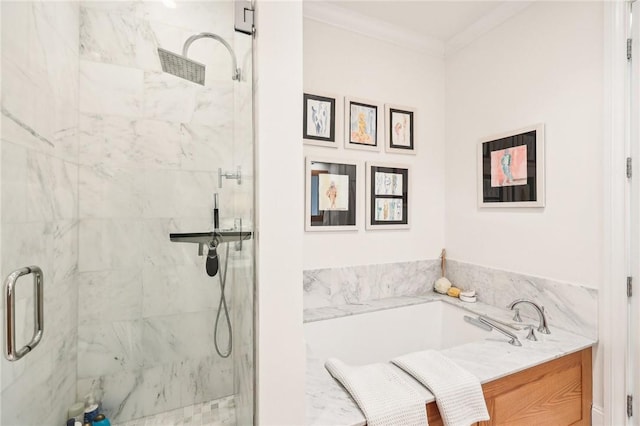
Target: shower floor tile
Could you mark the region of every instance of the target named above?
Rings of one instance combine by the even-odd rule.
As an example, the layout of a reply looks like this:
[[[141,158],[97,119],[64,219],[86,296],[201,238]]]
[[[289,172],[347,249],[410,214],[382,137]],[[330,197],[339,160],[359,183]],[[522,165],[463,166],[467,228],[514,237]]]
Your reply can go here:
[[[193,405],[143,418],[133,420],[121,423],[114,423],[114,426],[236,426],[235,405],[234,395],[203,403]]]

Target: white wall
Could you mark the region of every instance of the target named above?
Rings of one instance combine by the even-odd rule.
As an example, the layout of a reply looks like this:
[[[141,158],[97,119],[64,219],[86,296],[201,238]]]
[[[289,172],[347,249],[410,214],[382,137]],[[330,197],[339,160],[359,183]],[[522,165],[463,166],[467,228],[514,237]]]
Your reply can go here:
[[[448,255],[457,260],[599,288],[603,278],[603,198],[602,165],[603,77],[603,7],[599,2],[538,2],[447,59],[446,124],[446,236]],[[546,124],[546,207],[542,209],[478,209],[476,190],[476,149],[479,138],[539,122]],[[601,366],[598,361],[594,375],[594,404],[602,405]]]
[[[602,279],[602,173],[601,145],[603,106],[602,4],[595,2],[564,3],[540,2],[530,7],[447,60],[446,125],[447,135],[446,160],[446,234],[448,253],[454,259],[598,288]],[[542,209],[477,209],[476,146],[479,138],[539,122],[546,124],[546,207]]]
[[[304,236],[304,269],[383,263],[437,258],[444,242],[444,60],[347,31],[309,19],[304,19],[304,90],[315,90],[368,99],[382,103],[405,105],[417,108],[416,121],[417,155],[390,154],[373,152],[305,146],[303,154],[342,159],[348,158],[363,161],[380,161],[408,164],[412,166],[413,189],[410,193],[410,230],[389,230],[365,231],[365,193],[359,194],[362,206],[359,216],[361,226],[358,232],[306,232]]]
[[[300,142],[302,113],[300,108],[302,89],[302,2],[259,1],[256,6],[257,22],[256,57],[257,131],[257,242],[258,333],[257,337],[258,423],[262,425],[304,425],[304,380],[305,358],[302,323],[302,283],[303,175],[302,148]]]

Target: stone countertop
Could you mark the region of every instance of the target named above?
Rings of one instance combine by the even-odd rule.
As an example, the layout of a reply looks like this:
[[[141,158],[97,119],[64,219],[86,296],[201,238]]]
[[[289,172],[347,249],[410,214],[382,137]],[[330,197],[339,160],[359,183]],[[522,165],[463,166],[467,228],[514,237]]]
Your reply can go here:
[[[517,347],[507,344],[507,338],[501,334],[492,332],[490,338],[442,350],[442,353],[475,375],[483,384],[583,349],[596,344],[596,340],[570,333],[550,323],[551,335],[536,333],[539,340],[535,342],[526,340],[527,330],[513,331],[520,339],[522,346]],[[306,389],[306,425],[359,426],[366,424],[364,416],[351,397],[344,389],[324,368],[324,361],[313,355],[313,348],[307,348]],[[491,318],[510,323],[512,312],[481,303],[468,303],[446,296],[433,293],[422,296],[399,297],[374,301],[363,304],[305,310],[304,315],[305,322],[315,321],[393,308],[437,301],[442,301],[462,308],[478,315],[485,315]],[[425,404],[434,401],[433,395],[425,388]]]

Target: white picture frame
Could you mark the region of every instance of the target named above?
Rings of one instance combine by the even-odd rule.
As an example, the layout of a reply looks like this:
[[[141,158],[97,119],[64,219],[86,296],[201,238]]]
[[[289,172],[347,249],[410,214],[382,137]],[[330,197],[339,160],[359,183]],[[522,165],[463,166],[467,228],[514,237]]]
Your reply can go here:
[[[411,192],[412,180],[411,166],[406,164],[372,161],[368,161],[365,166],[366,172],[366,187],[365,191],[366,197],[366,220],[365,229],[370,230],[410,229],[410,224],[412,200]]]
[[[337,148],[342,145],[343,129],[343,98],[338,95],[326,92],[313,90],[305,90],[303,94],[303,143],[307,145],[319,146],[333,148]]]
[[[305,159],[305,231],[311,232],[334,231],[357,231],[360,226],[362,205],[361,200],[362,191],[361,184],[362,165],[358,160],[308,156]],[[321,202],[326,198],[326,203]]]
[[[344,147],[347,149],[353,149],[379,152],[383,143],[383,111],[382,104],[366,99],[350,97],[345,97],[344,104]]]
[[[385,104],[385,152],[399,154],[417,155],[417,143],[415,122],[417,113],[417,109],[412,107],[390,104]]]
[[[477,150],[477,198],[478,208],[545,208],[545,131],[543,122],[536,124],[482,138],[478,143]]]

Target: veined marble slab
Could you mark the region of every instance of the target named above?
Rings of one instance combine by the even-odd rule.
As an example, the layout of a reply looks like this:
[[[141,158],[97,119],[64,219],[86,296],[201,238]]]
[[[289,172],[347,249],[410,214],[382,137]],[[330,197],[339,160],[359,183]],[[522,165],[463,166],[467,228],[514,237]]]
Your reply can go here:
[[[396,263],[307,270],[303,272],[304,292],[304,308],[307,309],[368,302],[374,300],[402,296],[420,295],[431,291],[433,283],[440,273],[438,259]]]
[[[481,383],[486,383],[589,347],[595,344],[596,340],[565,331],[551,323],[551,335],[538,335],[539,341],[533,342],[525,339],[527,331],[523,330],[515,333],[520,339],[522,347],[510,346],[503,338],[493,338],[497,335],[493,332],[490,338],[442,350],[441,352],[478,377]],[[324,367],[324,361],[313,355],[313,348],[307,348],[306,394],[306,425],[329,425],[360,426],[366,423],[364,416],[346,390],[335,380],[330,375]],[[422,298],[406,297],[406,304],[416,304],[418,299],[425,303],[441,301],[459,306],[479,315],[485,315],[503,321],[511,321],[511,311],[491,306],[480,302],[471,304],[445,296],[434,294]],[[391,307],[398,307],[402,298],[394,298],[389,301]],[[305,313],[305,320],[319,316],[308,309]],[[362,305],[355,305],[353,313],[362,313]],[[385,309],[383,301],[379,301],[375,310]],[[425,404],[436,400],[429,392]],[[345,312],[348,307],[341,307]]]
[[[597,338],[598,290],[569,283],[466,263],[447,260],[447,276],[454,285],[463,288],[476,290],[479,301],[493,306],[504,307],[515,300],[524,298],[535,302],[539,305],[544,306],[547,319],[551,324],[557,324],[564,329],[593,339]],[[523,304],[520,308],[522,315],[531,318],[537,318],[535,311]]]
[[[321,269],[304,271],[304,297],[305,321],[314,321],[410,304],[411,297],[416,298],[413,303],[420,303],[421,297],[433,295],[433,283],[440,275],[439,259],[411,262]],[[596,289],[554,280],[449,260],[447,264],[447,277],[457,287],[476,290],[479,301],[498,307],[505,307],[514,300],[524,298],[544,306],[547,319],[551,324],[560,324],[563,329],[594,339],[597,337],[597,321],[598,293]],[[531,307],[524,305],[519,308],[524,318],[537,319],[537,315]]]

